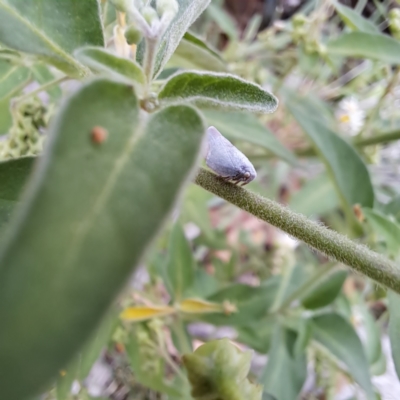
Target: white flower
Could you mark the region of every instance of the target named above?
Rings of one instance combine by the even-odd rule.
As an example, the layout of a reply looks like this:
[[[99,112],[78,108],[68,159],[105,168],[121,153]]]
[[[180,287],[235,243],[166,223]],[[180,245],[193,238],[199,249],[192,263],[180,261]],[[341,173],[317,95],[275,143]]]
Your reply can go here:
[[[354,97],[350,97],[342,100],[339,104],[336,113],[336,117],[338,121],[341,128],[351,136],[358,134],[364,123],[365,118],[365,114],[364,110],[360,106],[359,101]]]

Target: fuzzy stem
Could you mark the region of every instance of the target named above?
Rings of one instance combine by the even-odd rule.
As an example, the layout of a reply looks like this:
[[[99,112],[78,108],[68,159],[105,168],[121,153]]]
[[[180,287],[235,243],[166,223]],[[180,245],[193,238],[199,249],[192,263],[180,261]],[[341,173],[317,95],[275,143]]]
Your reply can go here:
[[[195,179],[196,184],[231,203],[261,219],[279,228],[294,237],[304,242],[312,248],[348,266],[400,294],[400,267],[386,258],[336,232],[331,230],[308,219],[304,216],[293,212],[278,203],[225,181],[211,172],[201,168]]]

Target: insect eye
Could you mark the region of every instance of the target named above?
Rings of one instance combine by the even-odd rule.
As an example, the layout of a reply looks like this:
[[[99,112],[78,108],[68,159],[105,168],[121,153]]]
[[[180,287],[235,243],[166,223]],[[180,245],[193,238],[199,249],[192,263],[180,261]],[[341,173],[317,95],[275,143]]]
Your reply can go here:
[[[245,178],[249,178],[250,176],[250,172],[245,172],[244,175]]]

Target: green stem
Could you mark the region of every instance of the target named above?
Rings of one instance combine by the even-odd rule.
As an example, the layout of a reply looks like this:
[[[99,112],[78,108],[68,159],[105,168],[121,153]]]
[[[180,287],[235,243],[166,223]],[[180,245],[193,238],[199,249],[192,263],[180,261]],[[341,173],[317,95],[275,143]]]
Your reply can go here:
[[[335,260],[339,261],[385,286],[390,288],[400,294],[400,267],[385,257],[374,252],[364,246],[353,241],[342,235],[308,219],[304,216],[293,212],[278,203],[225,181],[211,172],[201,168],[195,179],[195,183],[203,188],[261,219],[279,228],[294,237],[304,242],[312,248]]]

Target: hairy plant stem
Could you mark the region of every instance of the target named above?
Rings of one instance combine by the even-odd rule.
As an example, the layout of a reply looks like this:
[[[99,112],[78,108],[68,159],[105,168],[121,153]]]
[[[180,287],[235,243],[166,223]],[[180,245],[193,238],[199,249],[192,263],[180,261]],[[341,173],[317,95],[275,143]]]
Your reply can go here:
[[[372,251],[366,247],[351,240],[344,236],[308,219],[304,216],[293,212],[278,203],[225,181],[221,178],[201,167],[195,179],[195,183],[212,193],[265,221],[279,228],[294,237],[304,242],[312,248],[326,255],[332,259],[337,260],[383,285],[390,288],[400,294],[400,267],[383,256]]]

